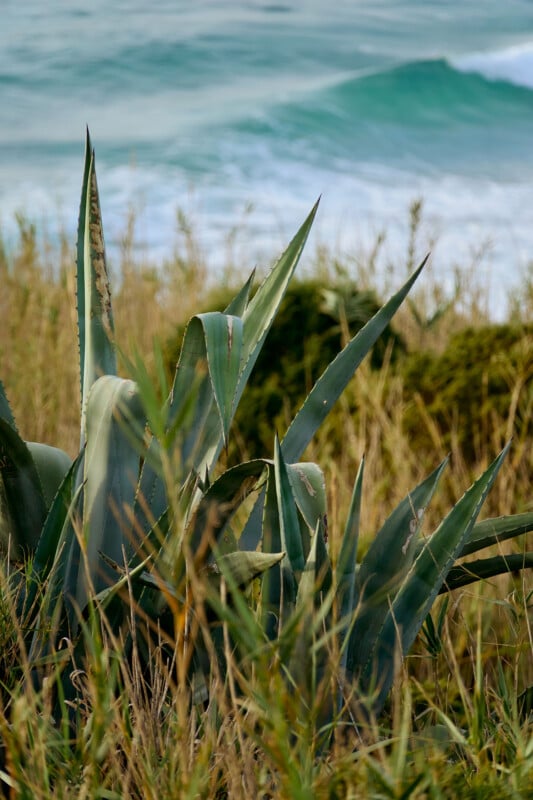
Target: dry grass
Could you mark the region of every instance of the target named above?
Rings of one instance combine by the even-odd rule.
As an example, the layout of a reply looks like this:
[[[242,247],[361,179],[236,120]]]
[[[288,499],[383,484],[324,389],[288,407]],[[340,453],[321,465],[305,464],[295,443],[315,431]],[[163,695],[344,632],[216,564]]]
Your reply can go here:
[[[39,692],[11,678],[0,709],[0,738],[5,742],[0,786],[12,798],[194,798],[198,797],[367,798],[529,797],[533,792],[533,755],[531,722],[518,716],[517,695],[533,681],[530,576],[506,576],[483,586],[453,594],[435,652],[429,653],[421,639],[399,676],[387,714],[358,740],[338,726],[329,751],[321,753],[313,726],[317,708],[304,708],[298,695],[274,668],[277,655],[258,638],[256,652],[245,663],[234,660],[225,680],[214,678],[209,706],[192,708],[188,691],[174,681],[179,659],[169,669],[169,652],[156,644],[151,668],[158,677],[149,693],[137,659],[123,659],[124,642],[103,631],[91,631],[92,659],[79,676],[79,726],[74,738],[54,721],[54,680]],[[19,244],[9,254],[0,249],[0,315],[0,372],[23,438],[51,443],[75,455],[79,438],[79,381],[77,357],[73,252],[63,243],[57,251],[39,244],[36,231],[21,218]],[[362,528],[368,539],[407,492],[445,457],[440,432],[421,405],[419,422],[430,430],[435,447],[430,459],[414,451],[402,425],[407,402],[400,379],[385,366],[378,374],[363,365],[340,403],[339,410],[325,426],[306,454],[324,468],[330,489],[330,531],[334,538],[342,528],[358,464],[364,452],[366,467]],[[135,348],[151,369],[154,338],[163,341],[198,308],[205,293],[207,268],[188,228],[174,259],[159,267],[135,261],[132,228],[124,238],[120,263],[110,270],[118,290],[113,299],[118,340],[129,355]],[[397,322],[413,349],[421,343],[438,348],[451,330],[486,319],[481,299],[455,301],[432,323],[431,316],[446,303],[438,287],[429,285],[416,299],[417,317],[407,305]],[[531,509],[532,442],[516,440],[486,507],[486,516]],[[427,524],[431,525],[487,466],[513,427],[513,407],[507,419],[495,421],[478,463],[467,465],[457,445],[452,448],[450,470]],[[17,632],[4,597],[0,620],[4,670],[17,668]],[[321,271],[338,270],[321,255]],[[509,376],[518,387],[521,376]]]

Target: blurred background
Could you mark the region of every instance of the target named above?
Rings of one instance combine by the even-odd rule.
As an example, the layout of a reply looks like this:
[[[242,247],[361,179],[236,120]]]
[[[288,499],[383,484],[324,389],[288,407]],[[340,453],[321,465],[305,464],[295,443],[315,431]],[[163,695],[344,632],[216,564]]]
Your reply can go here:
[[[499,2],[364,0],[327,3],[322,0],[178,3],[162,0],[147,4],[138,0],[18,2],[3,2],[0,37],[0,219],[5,242],[18,237],[16,214],[21,212],[53,239],[59,229],[74,240],[85,133],[88,124],[97,153],[100,188],[109,253],[116,256],[129,220],[134,216],[136,249],[152,262],[170,256],[177,227],[177,212],[194,222],[211,271],[225,264],[229,239],[235,248],[231,256],[246,270],[264,259],[270,260],[292,235],[320,193],[323,197],[314,242],[342,252],[365,252],[380,238],[387,263],[400,269],[409,245],[409,209],[416,200],[424,201],[416,257],[432,246],[435,279],[451,286],[456,265],[470,265],[489,294],[492,316],[504,318],[503,291],[520,282],[533,253],[531,182],[533,171],[533,5],[526,0]]]

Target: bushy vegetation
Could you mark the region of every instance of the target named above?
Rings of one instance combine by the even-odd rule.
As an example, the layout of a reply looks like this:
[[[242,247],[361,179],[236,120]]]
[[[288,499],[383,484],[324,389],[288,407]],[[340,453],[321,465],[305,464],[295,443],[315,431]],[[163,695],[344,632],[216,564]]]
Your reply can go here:
[[[20,219],[20,249],[1,258],[6,335],[0,337],[0,361],[6,382],[0,393],[2,520],[5,550],[0,621],[3,685],[0,729],[3,745],[0,778],[5,791],[20,797],[345,797],[528,797],[532,790],[530,585],[526,536],[533,523],[531,512],[475,523],[484,500],[492,516],[530,510],[531,447],[525,411],[531,390],[526,329],[506,374],[511,403],[482,413],[490,444],[461,451],[461,412],[451,429],[452,465],[442,460],[446,432],[427,395],[412,388],[415,354],[409,340],[409,312],[419,328],[425,313],[415,295],[393,334],[389,327],[419,270],[383,305],[374,293],[340,284],[302,283],[293,297],[297,327],[291,327],[290,284],[313,214],[256,290],[252,278],[215,313],[196,314],[186,326],[171,387],[161,352],[150,340],[169,341],[181,316],[176,306],[189,302],[169,268],[159,272],[125,263],[113,316],[108,288],[93,153],[88,142],[78,237],[77,316],[71,313],[74,281],[65,249],[60,267],[42,264],[33,229]],[[231,425],[242,393],[244,415],[259,423],[257,406],[247,405],[244,387],[278,309],[282,319],[258,378],[267,382],[280,363],[291,392],[286,413],[270,420],[270,442],[258,435],[252,446],[270,448],[256,459],[235,464],[231,459],[248,450],[243,427]],[[114,324],[137,339],[138,353],[116,352]],[[174,265],[195,303],[194,265],[179,258]],[[155,311],[141,332],[132,323],[150,296]],[[81,384],[68,349],[79,335]],[[240,447],[229,447],[234,426],[241,436]],[[454,329],[451,303],[441,322]],[[513,446],[500,440],[520,426]],[[27,440],[59,445],[70,455]],[[423,428],[432,434],[433,450],[422,438]],[[412,408],[419,409],[420,426],[413,425]],[[371,360],[354,370],[374,347]],[[66,378],[64,394],[54,388]]]

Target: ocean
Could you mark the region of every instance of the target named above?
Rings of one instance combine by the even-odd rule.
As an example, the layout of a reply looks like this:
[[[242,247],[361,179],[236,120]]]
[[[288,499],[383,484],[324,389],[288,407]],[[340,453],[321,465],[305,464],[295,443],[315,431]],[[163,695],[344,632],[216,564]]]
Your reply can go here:
[[[409,207],[422,199],[422,221],[417,242],[420,257],[431,244],[434,277],[451,287],[456,266],[469,267],[490,296],[493,315],[502,316],[506,293],[520,281],[533,257],[533,4],[528,0],[468,2],[464,0],[354,0],[286,2],[201,0],[190,2],[119,0],[24,2],[5,0],[0,31],[0,218],[4,239],[16,236],[16,213],[21,211],[51,237],[60,225],[74,241],[87,124],[95,147],[106,240],[111,261],[116,258],[130,212],[137,216],[136,236],[142,257],[158,262],[171,254],[176,244],[178,208],[190,219],[213,272],[225,264],[231,241],[234,259],[242,259],[243,273],[256,264],[269,263],[294,233],[319,195],[322,199],[310,252],[320,243],[355,264],[384,231],[381,264],[401,282],[406,271]]]

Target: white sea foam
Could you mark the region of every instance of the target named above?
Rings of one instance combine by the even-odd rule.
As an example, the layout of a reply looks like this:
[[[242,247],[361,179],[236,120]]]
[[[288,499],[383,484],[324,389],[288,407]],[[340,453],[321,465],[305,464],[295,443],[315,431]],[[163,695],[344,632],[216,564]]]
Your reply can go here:
[[[457,69],[463,72],[475,72],[491,80],[503,80],[516,85],[533,88],[533,42],[529,41],[524,43],[496,51],[473,53],[450,59],[450,63]]]

